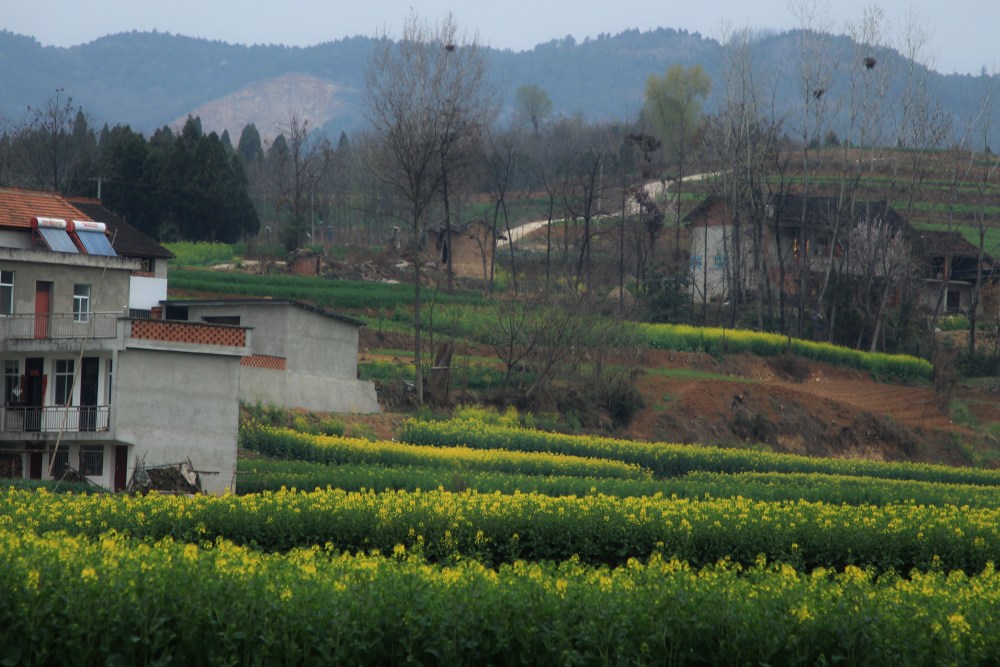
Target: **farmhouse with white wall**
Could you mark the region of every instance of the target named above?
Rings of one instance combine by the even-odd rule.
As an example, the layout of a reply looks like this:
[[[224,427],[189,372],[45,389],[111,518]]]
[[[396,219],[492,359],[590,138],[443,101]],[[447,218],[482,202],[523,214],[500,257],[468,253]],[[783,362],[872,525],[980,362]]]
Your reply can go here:
[[[331,412],[379,412],[374,386],[357,378],[357,354],[360,322],[298,301],[262,299],[167,301],[167,262],[172,254],[93,200],[18,189],[0,189],[0,367],[4,371],[0,404],[0,477],[59,478],[68,466],[106,489],[125,489],[140,462],[146,468],[192,462],[203,489],[212,493],[234,488],[240,400]]]
[[[199,474],[203,490],[218,493],[234,486],[241,359],[251,353],[250,328],[149,319],[166,295],[166,250],[125,240],[138,232],[118,229],[113,246],[107,226],[56,194],[15,189],[0,189],[0,368],[4,371],[0,407],[0,476],[41,479],[61,476],[67,466],[106,489],[124,489],[140,461],[147,467],[191,462]]]

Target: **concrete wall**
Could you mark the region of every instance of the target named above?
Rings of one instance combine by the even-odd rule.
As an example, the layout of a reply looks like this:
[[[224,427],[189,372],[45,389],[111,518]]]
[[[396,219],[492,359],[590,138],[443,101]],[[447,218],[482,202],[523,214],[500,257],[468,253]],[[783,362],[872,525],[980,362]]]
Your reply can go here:
[[[689,262],[689,276],[695,300],[699,302],[725,298],[728,296],[728,275],[725,263],[727,259],[726,243],[727,234],[731,233],[731,227],[721,225],[715,226],[711,225],[707,227],[699,226],[691,229],[691,248]],[[721,262],[715,260],[721,257]]]
[[[368,381],[350,380],[247,367],[243,366],[240,384],[240,400],[250,404],[258,403],[300,408],[320,412],[355,413],[380,413],[374,384]]]
[[[21,230],[0,230],[0,247],[7,248],[11,248],[30,249],[32,239],[31,234]]]
[[[0,248],[0,269],[14,271],[14,309],[17,314],[34,314],[36,281],[48,281],[53,283],[51,313],[73,313],[74,284],[91,284],[90,312],[123,312],[129,301],[130,271],[138,266],[138,260],[119,258],[91,257],[41,251],[28,251]]]
[[[128,308],[148,310],[160,306],[160,302],[167,299],[167,279],[141,276],[131,276]]]
[[[278,302],[273,304],[263,303],[248,303],[217,306],[189,306],[189,320],[200,321],[205,317],[240,316],[240,326],[254,327],[252,353],[286,358],[286,369],[293,373],[314,374],[349,380],[357,379],[358,326],[292,305]]]
[[[948,292],[958,292],[959,296],[958,312],[968,314],[970,309],[973,286],[969,283],[957,281],[950,281],[944,295],[941,295],[941,280],[927,280],[919,293],[919,304],[930,312],[937,306],[939,295],[941,299],[940,313],[956,312],[953,310],[949,311],[947,307],[948,300],[947,298]],[[983,304],[979,303],[979,313],[984,312]]]
[[[202,488],[211,494],[234,488],[239,408],[237,399],[240,373],[239,356],[231,356],[130,348],[118,353],[114,368],[112,394],[112,422],[116,440],[133,444],[128,473],[131,478],[136,458],[145,457],[145,465],[174,464],[190,459],[196,470],[217,472],[213,475],[201,474]]]

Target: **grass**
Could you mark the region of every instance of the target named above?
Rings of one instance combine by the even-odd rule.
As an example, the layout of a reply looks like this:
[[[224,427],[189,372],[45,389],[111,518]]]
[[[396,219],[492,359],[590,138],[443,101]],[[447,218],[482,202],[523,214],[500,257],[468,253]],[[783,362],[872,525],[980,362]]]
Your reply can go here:
[[[687,379],[703,381],[705,380],[729,382],[740,383],[755,383],[755,380],[747,378],[710,372],[687,368],[653,368],[647,370],[648,374],[679,379]]]
[[[949,409],[951,419],[954,423],[971,428],[975,428],[978,424],[968,405],[957,399],[953,399],[950,404]]]
[[[913,226],[919,230],[943,232],[959,232],[966,241],[975,247],[979,246],[978,230],[975,226],[968,224],[956,224],[950,225],[942,223],[918,222],[912,222]],[[987,226],[984,241],[986,252],[991,253],[996,252],[1000,245],[1000,229],[993,226]]]
[[[190,242],[176,242],[163,245],[175,255],[169,262],[170,269],[175,270],[184,267],[204,267],[233,262],[236,254],[232,246],[222,243]]]

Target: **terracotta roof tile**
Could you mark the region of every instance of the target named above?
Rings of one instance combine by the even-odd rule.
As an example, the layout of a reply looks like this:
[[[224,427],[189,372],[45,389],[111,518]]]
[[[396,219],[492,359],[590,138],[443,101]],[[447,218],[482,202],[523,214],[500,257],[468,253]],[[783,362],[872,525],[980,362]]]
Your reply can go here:
[[[67,202],[63,197],[56,193],[28,190],[17,188],[0,188],[0,228],[30,229],[32,218],[38,216],[60,218],[68,220],[77,219],[83,219],[90,220],[90,218]]]

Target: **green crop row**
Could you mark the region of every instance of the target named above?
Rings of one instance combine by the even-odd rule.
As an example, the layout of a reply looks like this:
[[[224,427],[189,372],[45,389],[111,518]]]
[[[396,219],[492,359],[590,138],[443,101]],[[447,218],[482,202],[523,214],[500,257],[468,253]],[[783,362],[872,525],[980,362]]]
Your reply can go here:
[[[481,493],[539,493],[551,496],[581,496],[599,494],[623,497],[662,496],[694,499],[739,497],[761,501],[803,501],[856,505],[884,505],[902,503],[925,505],[952,505],[1000,509],[1000,491],[990,487],[811,473],[740,473],[734,474],[695,472],[682,477],[659,480],[642,480],[554,475],[545,476],[421,466],[385,466],[365,464],[329,465],[305,462],[258,458],[240,463],[238,490],[242,494],[285,488],[304,490],[335,488],[350,491],[373,490],[411,491],[440,489],[457,492],[473,489]]]
[[[792,338],[773,333],[672,324],[641,324],[640,329],[647,343],[653,348],[683,351],[704,352],[715,355],[746,352],[761,356],[776,356],[790,351],[800,356],[823,362],[865,370],[876,377],[891,377],[906,380],[927,379],[931,378],[932,368],[928,361],[908,355],[865,352],[832,344]]]
[[[362,281],[334,280],[309,276],[285,275],[276,276],[188,269],[172,269],[169,278],[170,287],[174,289],[222,293],[249,296],[267,296],[308,301],[323,307],[364,310],[406,308],[413,302],[413,285],[377,283]],[[447,303],[480,304],[484,301],[480,295],[452,295],[440,293],[434,295],[434,299]]]
[[[658,477],[680,476],[694,471],[731,473],[752,472],[816,473],[961,484],[1000,486],[1000,471],[915,463],[886,463],[878,461],[834,459],[737,449],[727,449],[709,446],[637,442],[597,436],[569,435],[508,426],[494,426],[473,420],[423,421],[408,418],[401,427],[399,436],[402,441],[418,445],[463,446],[496,450],[547,452],[622,461],[639,465],[650,470]]]
[[[474,562],[439,569],[410,554],[333,556],[318,548],[270,556],[223,541],[200,545],[173,542],[136,543],[116,534],[93,540],[57,534],[44,536],[0,530],[0,662],[7,665],[237,664],[509,664],[542,665],[599,664],[861,664],[884,665],[990,664],[1000,652],[1000,637],[995,626],[1000,594],[1000,576],[990,567],[977,574],[915,573],[912,578],[878,577],[852,566],[839,573],[819,571],[806,575],[786,566],[762,563],[747,569],[721,564],[698,570],[676,561],[658,558],[616,569],[591,568],[579,563],[519,563],[493,570]]]
[[[634,557],[645,559],[658,552],[702,566],[724,559],[750,565],[761,556],[808,571],[817,567],[869,566],[884,571],[909,572],[912,568],[978,571],[1000,554],[1000,510],[912,505],[864,506],[752,501],[742,498],[695,501],[658,496],[631,498],[597,495],[555,498],[539,494],[453,493],[443,491],[366,493],[327,490],[306,493],[287,491],[240,496],[183,498],[162,496],[71,495],[9,491],[0,498],[0,528],[46,532],[59,530],[96,537],[110,530],[149,541],[168,536],[195,543],[222,538],[274,552],[321,544],[340,551],[417,549],[433,561],[473,558],[488,566],[519,560],[563,560],[575,557],[586,563],[622,564]]]
[[[441,489],[456,492],[473,489],[481,493],[540,493],[551,496],[578,496],[596,494],[636,497],[658,493],[671,493],[671,486],[684,487],[683,480],[677,480],[677,484],[650,480],[508,473],[485,470],[420,466],[387,466],[367,464],[328,465],[308,462],[257,458],[241,462],[239,469],[238,493],[246,494],[292,488],[306,491],[329,488],[350,491],[414,491]]]
[[[453,360],[449,372],[450,386],[469,389],[484,389],[500,387],[504,384],[505,372],[496,365],[468,359],[469,358],[457,356]],[[386,382],[403,380],[412,381],[414,372],[412,352],[405,352],[410,363],[382,361],[363,361],[358,364],[358,370],[362,379]],[[526,381],[533,379],[534,374],[525,374]]]
[[[170,261],[171,273],[179,267],[204,267],[233,262],[235,253],[231,245],[223,243],[186,242],[165,243],[166,248],[175,255]]]
[[[272,457],[329,464],[367,463],[388,466],[432,466],[458,470],[466,469],[518,473],[522,474],[615,477],[634,479],[649,478],[649,473],[637,465],[620,461],[598,460],[576,456],[540,452],[488,451],[476,448],[460,447],[445,448],[418,446],[386,441],[374,442],[367,439],[312,435],[286,429],[251,423],[241,427],[239,436],[240,444],[247,449]]]

